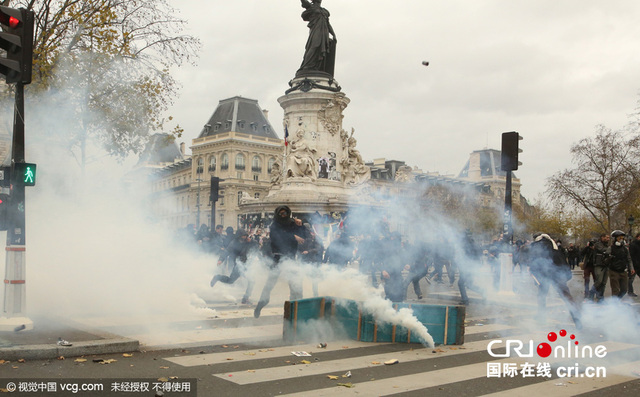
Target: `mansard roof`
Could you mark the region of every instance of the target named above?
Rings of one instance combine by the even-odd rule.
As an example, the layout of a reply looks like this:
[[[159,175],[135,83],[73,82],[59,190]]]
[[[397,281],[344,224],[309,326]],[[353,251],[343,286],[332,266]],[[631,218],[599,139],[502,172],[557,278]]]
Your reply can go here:
[[[473,166],[477,167],[480,176],[485,177],[502,178],[506,176],[506,172],[501,169],[501,151],[493,149],[483,149],[472,152],[471,157],[467,162],[459,174],[457,178],[469,178],[470,172]],[[478,160],[472,167],[472,159],[478,155]]]
[[[232,131],[276,139],[280,139],[269,122],[264,112],[260,107],[257,100],[250,99],[238,96],[220,101],[213,114],[203,128],[198,138],[202,138]]]

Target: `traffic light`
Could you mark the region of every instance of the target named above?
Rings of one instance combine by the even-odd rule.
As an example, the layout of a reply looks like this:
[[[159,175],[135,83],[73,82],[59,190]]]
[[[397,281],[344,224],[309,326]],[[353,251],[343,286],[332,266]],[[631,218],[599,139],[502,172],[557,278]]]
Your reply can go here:
[[[219,188],[220,178],[218,177],[211,177],[211,182],[210,201],[213,202],[217,202],[219,198]]]
[[[0,194],[0,230],[3,231],[8,230],[9,217],[10,213],[9,207],[10,205],[10,196],[7,194]]]
[[[18,184],[22,184],[24,186],[34,186],[36,183],[36,164],[30,163],[15,163],[14,167],[15,173],[15,178],[14,183]]]
[[[17,9],[11,8],[4,6],[0,6],[0,22],[3,31],[0,34],[0,48],[6,50],[6,58],[0,56],[0,73],[6,76],[6,83],[20,83],[27,84],[31,83],[32,73],[33,40],[34,28],[34,12],[23,8]]]
[[[522,165],[518,160],[518,156],[522,151],[519,147],[519,141],[523,139],[518,132],[506,132],[502,134],[501,161],[501,169],[504,171],[510,171],[517,170],[519,165]]]

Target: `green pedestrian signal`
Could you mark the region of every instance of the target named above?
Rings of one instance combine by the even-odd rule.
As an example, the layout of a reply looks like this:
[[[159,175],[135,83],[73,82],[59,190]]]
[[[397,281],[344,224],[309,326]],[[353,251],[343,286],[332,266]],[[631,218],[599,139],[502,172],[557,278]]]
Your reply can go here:
[[[36,164],[32,163],[16,163],[14,167],[15,167],[15,183],[21,184],[25,186],[34,186],[36,183]]]

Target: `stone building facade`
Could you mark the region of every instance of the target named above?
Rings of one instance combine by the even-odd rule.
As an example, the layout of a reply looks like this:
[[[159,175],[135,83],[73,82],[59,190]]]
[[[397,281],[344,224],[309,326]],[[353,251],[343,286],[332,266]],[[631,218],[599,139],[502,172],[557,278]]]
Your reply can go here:
[[[232,98],[221,100],[197,138],[192,141],[190,158],[183,157],[170,164],[165,165],[153,173],[152,188],[155,212],[172,227],[182,228],[192,223],[197,229],[202,223],[210,227],[219,224],[236,229],[239,224],[239,209],[240,201],[247,198],[258,199],[265,197],[269,191],[271,169],[278,159],[281,163],[284,141],[278,137],[268,119],[266,111],[262,110],[256,100],[236,96]],[[212,176],[220,178],[219,199],[215,204],[215,215],[210,197]]]

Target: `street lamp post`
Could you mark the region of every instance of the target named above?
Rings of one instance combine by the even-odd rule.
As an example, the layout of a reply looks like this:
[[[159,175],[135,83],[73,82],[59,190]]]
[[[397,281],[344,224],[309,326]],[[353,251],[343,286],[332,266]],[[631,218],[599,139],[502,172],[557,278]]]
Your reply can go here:
[[[196,225],[196,229],[198,232],[200,225],[200,182],[204,181],[200,177],[196,179],[197,183],[197,199],[196,204],[197,210]]]

